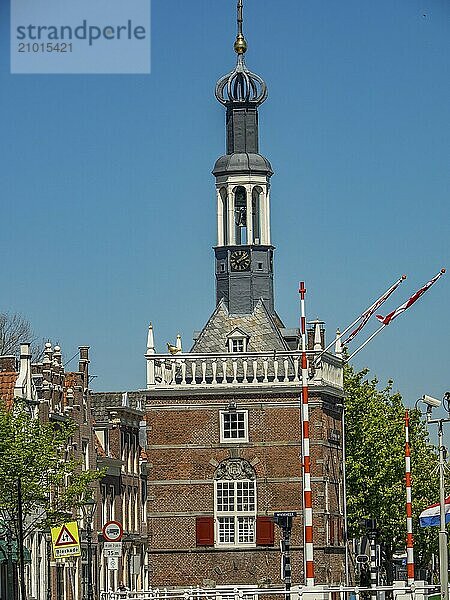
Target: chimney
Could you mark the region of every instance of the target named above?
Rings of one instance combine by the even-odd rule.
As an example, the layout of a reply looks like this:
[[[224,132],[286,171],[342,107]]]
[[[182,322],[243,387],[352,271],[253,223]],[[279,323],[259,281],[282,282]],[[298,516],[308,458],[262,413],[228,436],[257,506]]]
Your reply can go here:
[[[89,352],[90,346],[80,346],[79,349],[80,356],[79,363],[79,371],[82,375],[83,379],[83,386],[85,390],[89,387],[89,362],[90,364],[89,356]]]
[[[31,399],[32,395],[31,376],[31,362],[30,343],[20,344],[20,359],[19,374],[16,381],[14,391],[15,397],[19,397]]]
[[[16,372],[17,367],[17,363],[16,358],[14,355],[2,355],[4,356],[0,356],[0,372]]]

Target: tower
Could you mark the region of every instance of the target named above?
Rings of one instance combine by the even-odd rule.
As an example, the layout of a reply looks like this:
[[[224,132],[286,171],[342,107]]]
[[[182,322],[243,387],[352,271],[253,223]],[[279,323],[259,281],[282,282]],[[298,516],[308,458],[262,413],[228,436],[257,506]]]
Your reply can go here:
[[[237,55],[237,63],[233,70],[218,81],[215,91],[216,98],[226,109],[226,153],[216,161],[213,171],[216,181],[217,205],[217,244],[215,248],[216,276],[216,302],[224,301],[230,314],[250,314],[261,298],[270,314],[274,314],[273,281],[273,254],[274,248],[271,244],[270,219],[270,178],[273,172],[269,161],[259,153],[258,108],[267,98],[267,87],[263,79],[248,69],[244,58],[247,48],[247,43],[243,34],[242,0],[238,4],[238,30],[234,48]]]
[[[168,344],[169,354],[156,351],[152,325],[147,336],[147,389],[127,393],[131,407],[145,404],[148,445],[145,453],[148,461],[147,532],[151,541],[146,560],[151,567],[148,580],[153,587],[174,587],[199,586],[221,589],[238,585],[267,588],[280,586],[280,531],[272,519],[276,513],[288,511],[297,515],[293,522],[290,551],[293,585],[305,581],[305,546],[312,543],[303,532],[302,436],[304,431],[299,396],[306,368],[300,358],[298,328],[286,329],[275,311],[273,292],[273,251],[270,233],[270,193],[271,163],[259,153],[258,130],[258,109],[267,97],[266,82],[247,68],[244,59],[247,44],[242,31],[242,0],[237,1],[238,30],[234,48],[238,59],[233,71],[219,80],[214,94],[226,109],[227,153],[217,160],[214,169],[217,197],[216,306],[201,331],[194,334],[194,344],[190,351]],[[313,523],[317,580],[321,582],[343,582],[342,417],[343,376],[341,358],[321,350],[325,347],[322,323],[317,320],[309,334],[309,386],[310,460],[313,485],[310,494],[314,500]],[[113,406],[121,401],[121,393],[95,394],[100,406]]]

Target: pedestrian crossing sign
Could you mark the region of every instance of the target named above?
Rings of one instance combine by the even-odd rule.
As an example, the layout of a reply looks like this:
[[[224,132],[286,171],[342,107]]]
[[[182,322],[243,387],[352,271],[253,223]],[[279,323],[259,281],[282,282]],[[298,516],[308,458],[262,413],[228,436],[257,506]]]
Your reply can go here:
[[[77,556],[81,556],[78,526],[77,522],[68,522],[56,527],[51,528],[52,545],[54,558],[63,558]]]

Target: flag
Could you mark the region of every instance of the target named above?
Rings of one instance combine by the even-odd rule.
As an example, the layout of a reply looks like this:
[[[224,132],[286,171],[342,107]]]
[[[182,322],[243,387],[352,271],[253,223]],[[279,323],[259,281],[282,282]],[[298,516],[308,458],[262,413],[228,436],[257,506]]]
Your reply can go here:
[[[393,320],[406,310],[415,302],[445,273],[444,267],[440,272],[427,283],[420,289],[409,298],[406,302],[390,313],[384,317],[380,315],[375,316],[383,325],[387,325]]]
[[[375,312],[389,297],[406,278],[406,275],[404,275],[390,288],[371,306],[360,316],[361,321],[357,327],[349,336],[344,342],[345,345],[352,341],[359,332],[363,328],[370,318]]]
[[[427,508],[421,513],[419,518],[421,527],[434,526],[440,526],[440,505],[441,504],[437,503],[432,505]],[[445,499],[445,518],[446,524],[450,522],[450,496]]]

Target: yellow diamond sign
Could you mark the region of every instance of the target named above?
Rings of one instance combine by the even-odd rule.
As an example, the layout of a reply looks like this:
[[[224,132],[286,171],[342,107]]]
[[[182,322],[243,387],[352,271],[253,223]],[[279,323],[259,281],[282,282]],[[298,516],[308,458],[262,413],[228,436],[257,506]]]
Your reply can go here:
[[[56,527],[51,528],[51,533],[54,559],[76,556],[81,556],[78,526],[77,522],[69,522]]]

